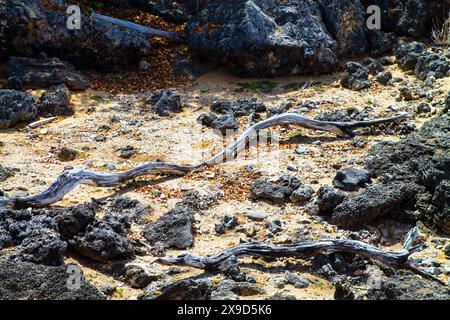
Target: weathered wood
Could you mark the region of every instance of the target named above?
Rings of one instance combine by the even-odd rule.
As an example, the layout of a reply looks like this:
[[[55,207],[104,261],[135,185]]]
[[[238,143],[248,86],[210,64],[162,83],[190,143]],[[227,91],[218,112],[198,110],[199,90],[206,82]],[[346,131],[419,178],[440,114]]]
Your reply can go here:
[[[162,30],[152,28],[140,25],[132,22],[126,21],[96,13],[91,14],[91,18],[110,23],[132,30],[145,34],[149,36],[154,36],[163,38],[179,43],[184,43],[185,39],[183,35],[179,33],[175,32],[170,32]]]
[[[188,266],[201,269],[208,271],[224,271],[238,266],[238,257],[245,257],[279,258],[288,257],[301,258],[313,256],[323,252],[330,252],[338,251],[356,254],[362,256],[371,260],[379,262],[388,267],[396,269],[406,269],[434,281],[444,284],[441,280],[415,266],[409,259],[411,254],[424,250],[427,246],[423,243],[416,246],[411,246],[418,238],[419,234],[417,228],[412,228],[406,237],[402,249],[395,251],[385,251],[373,246],[360,241],[341,239],[331,239],[312,241],[307,241],[286,245],[277,246],[265,243],[247,243],[227,248],[221,252],[212,256],[204,257],[195,256],[188,253],[184,253],[176,257],[165,257],[157,259],[156,262],[167,265]]]
[[[307,128],[331,133],[335,134],[339,137],[347,138],[356,135],[351,129],[374,126],[374,125],[398,121],[406,119],[408,115],[404,114],[392,117],[366,121],[339,122],[327,121],[323,121],[307,118],[295,113],[287,113],[275,116],[257,123],[251,126],[234,142],[225,148],[224,150],[205,162],[205,164],[211,165],[215,165],[231,159],[243,149],[248,141],[248,139],[261,130],[271,127],[280,125],[291,124]]]
[[[102,187],[108,187],[122,184],[130,180],[143,175],[151,173],[155,173],[169,175],[183,175],[194,170],[194,167],[173,165],[160,162],[149,162],[141,165],[128,171],[116,173],[102,173],[88,170],[76,169],[65,171],[50,185],[48,189],[38,194],[26,197],[8,198],[0,197],[0,207],[5,206],[18,208],[35,207],[43,207],[59,201],[70,191],[80,184],[91,184]]]
[[[401,268],[407,265],[409,256],[413,253],[424,249],[426,245],[411,246],[418,236],[418,232],[417,228],[413,228],[408,234],[405,241],[405,245],[399,251],[384,251],[376,247],[360,241],[340,239],[331,239],[312,241],[307,241],[286,245],[277,246],[264,243],[247,243],[227,248],[218,254],[207,257],[200,257],[192,255],[188,253],[184,253],[176,257],[166,257],[158,259],[157,261],[164,264],[169,264],[187,266],[208,270],[222,270],[224,263],[228,264],[232,260],[238,261],[236,258],[245,256],[269,258],[294,257],[302,257],[310,255],[314,255],[326,251],[340,251],[357,254],[373,260],[378,261],[390,267]]]
[[[28,125],[29,128],[36,128],[49,123],[57,119],[57,117],[48,117],[50,118],[45,118],[31,123],[29,124]]]
[[[261,130],[274,126],[285,124],[293,124],[312,129],[334,133],[339,136],[345,137],[349,137],[355,134],[351,129],[370,126],[405,119],[407,115],[402,115],[389,118],[366,121],[344,122],[334,122],[322,121],[311,119],[292,113],[286,113],[268,119],[255,124],[247,129],[238,139],[216,155],[198,165],[190,166],[182,166],[160,162],[151,162],[142,164],[135,168],[128,171],[116,173],[104,173],[80,169],[69,170],[62,173],[50,186],[47,190],[35,195],[24,197],[10,198],[0,197],[0,208],[6,206],[22,208],[23,207],[43,207],[54,203],[61,200],[64,196],[79,184],[92,184],[103,187],[109,187],[123,184],[128,181],[137,177],[151,173],[180,176],[184,175],[194,170],[198,170],[208,166],[212,166],[232,160],[241,150],[245,148],[246,142],[257,134]]]

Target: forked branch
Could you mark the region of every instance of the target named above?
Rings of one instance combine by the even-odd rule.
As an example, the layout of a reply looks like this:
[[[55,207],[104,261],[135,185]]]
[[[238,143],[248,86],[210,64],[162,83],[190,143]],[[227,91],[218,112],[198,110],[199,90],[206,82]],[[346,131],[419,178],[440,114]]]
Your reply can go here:
[[[352,129],[371,126],[383,123],[387,123],[405,119],[407,115],[400,115],[394,117],[369,121],[337,122],[321,121],[307,118],[294,113],[286,113],[265,120],[257,123],[249,128],[232,143],[216,155],[209,159],[197,165],[191,166],[183,166],[161,162],[150,162],[142,164],[128,171],[116,173],[104,173],[80,169],[76,169],[65,171],[50,185],[48,189],[38,194],[24,197],[16,197],[12,198],[0,197],[0,208],[8,206],[17,208],[36,207],[43,207],[59,201],[70,191],[80,184],[92,184],[102,187],[108,187],[121,185],[132,179],[151,173],[178,176],[182,176],[194,170],[199,170],[208,166],[212,166],[232,160],[239,152],[245,148],[247,142],[257,136],[258,131],[274,126],[286,124],[294,124],[303,127],[333,133],[341,137],[349,137],[355,134]]]
[[[239,262],[238,258],[243,257],[282,258],[288,257],[301,258],[315,255],[319,253],[331,251],[338,251],[356,254],[381,263],[389,267],[397,269],[407,269],[442,284],[441,280],[416,267],[409,259],[410,255],[416,252],[422,251],[426,248],[426,244],[420,244],[416,246],[411,246],[418,238],[419,234],[417,228],[412,228],[406,237],[402,249],[395,251],[385,251],[373,246],[360,241],[340,239],[331,239],[312,241],[307,241],[286,245],[277,246],[264,243],[248,243],[230,247],[217,254],[206,257],[195,256],[188,253],[184,253],[176,257],[167,257],[159,258],[156,262],[167,265],[188,266],[209,271],[224,271],[237,266]]]

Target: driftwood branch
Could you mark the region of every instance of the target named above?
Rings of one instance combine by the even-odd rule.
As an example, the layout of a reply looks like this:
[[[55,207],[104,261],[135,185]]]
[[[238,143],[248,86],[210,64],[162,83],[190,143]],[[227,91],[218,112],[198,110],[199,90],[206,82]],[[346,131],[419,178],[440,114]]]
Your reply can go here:
[[[114,24],[119,26],[145,34],[149,36],[154,36],[163,38],[179,43],[184,43],[185,39],[183,35],[179,33],[175,32],[170,32],[162,30],[152,28],[140,25],[132,22],[126,21],[96,13],[91,14],[91,18]]]
[[[281,258],[286,257],[302,258],[306,256],[313,256],[319,253],[338,251],[356,254],[374,261],[380,262],[386,266],[397,269],[408,269],[424,277],[438,282],[444,284],[441,280],[416,267],[409,259],[410,255],[416,252],[420,252],[426,248],[426,244],[422,244],[415,246],[411,246],[418,238],[419,234],[417,228],[412,228],[406,237],[402,249],[395,251],[385,251],[373,246],[360,241],[340,239],[332,239],[312,241],[307,241],[286,245],[279,246],[263,243],[250,243],[242,244],[228,248],[217,254],[207,257],[200,257],[192,255],[188,253],[184,253],[176,257],[167,257],[159,258],[156,262],[167,265],[188,266],[201,269],[208,271],[224,271],[237,266],[239,257]]]
[[[288,245],[276,246],[263,243],[248,243],[230,247],[215,255],[207,257],[199,257],[186,253],[182,254],[177,257],[167,257],[161,258],[156,261],[166,264],[189,266],[207,270],[222,270],[224,264],[239,257],[243,257],[247,256],[269,258],[294,257],[303,257],[306,255],[314,255],[326,251],[340,251],[357,254],[391,267],[400,268],[406,265],[409,257],[413,253],[423,250],[426,246],[422,245],[411,247],[411,245],[418,237],[418,231],[416,227],[408,233],[405,241],[405,245],[401,250],[395,251],[384,251],[376,247],[360,241],[340,239],[332,239],[313,241],[306,241]]]
[[[104,173],[80,169],[76,169],[65,171],[51,184],[47,190],[35,195],[24,197],[6,198],[8,197],[0,197],[0,207],[14,207],[18,208],[29,207],[43,207],[59,201],[70,191],[80,184],[92,184],[103,187],[109,187],[123,184],[137,177],[152,173],[178,176],[182,176],[194,170],[200,169],[204,167],[215,165],[229,161],[245,147],[248,140],[256,136],[259,131],[270,127],[285,124],[293,124],[312,129],[333,133],[342,137],[350,137],[355,133],[351,130],[356,128],[372,126],[378,124],[392,122],[399,120],[405,119],[407,115],[401,115],[394,117],[369,121],[341,122],[334,122],[322,121],[311,119],[292,113],[286,113],[268,119],[255,124],[247,129],[237,140],[229,145],[221,152],[209,159],[195,166],[182,166],[160,162],[150,162],[142,164],[128,171],[116,173]]]

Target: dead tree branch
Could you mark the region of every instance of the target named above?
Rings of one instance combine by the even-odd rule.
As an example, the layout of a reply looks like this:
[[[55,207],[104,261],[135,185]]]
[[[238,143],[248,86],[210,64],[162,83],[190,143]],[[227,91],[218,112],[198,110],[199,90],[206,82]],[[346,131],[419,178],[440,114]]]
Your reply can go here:
[[[212,166],[232,160],[234,156],[244,149],[247,141],[253,137],[261,130],[271,127],[284,124],[293,124],[312,129],[333,133],[339,136],[346,137],[351,137],[354,133],[351,129],[362,127],[366,127],[378,124],[392,122],[406,118],[404,115],[388,118],[369,121],[341,122],[334,122],[322,121],[311,119],[292,113],[286,113],[268,119],[255,124],[249,128],[235,141],[218,154],[196,166],[182,166],[160,162],[153,162],[145,163],[128,171],[116,173],[104,173],[80,169],[76,169],[65,171],[51,184],[47,190],[35,195],[24,197],[6,198],[8,197],[0,197],[0,208],[5,207],[13,207],[17,208],[30,207],[44,207],[59,201],[70,191],[80,184],[92,184],[102,187],[108,187],[121,185],[137,177],[151,173],[178,176],[182,176],[194,170],[209,166]]]
[[[179,33],[175,32],[170,32],[162,30],[152,28],[140,25],[132,22],[126,21],[96,13],[91,14],[91,18],[110,23],[132,30],[145,34],[149,36],[154,36],[164,38],[174,42],[181,43],[186,43],[183,35]]]
[[[251,256],[252,257],[274,258],[289,257],[301,257],[307,255],[315,255],[322,252],[329,251],[340,251],[357,254],[373,260],[379,261],[385,265],[398,268],[404,266],[412,253],[423,250],[425,246],[415,246],[417,247],[406,246],[397,251],[384,251],[378,248],[360,241],[340,239],[326,239],[328,240],[307,241],[286,245],[278,246],[262,243],[248,243],[230,247],[215,255],[207,257],[199,257],[186,253],[182,254],[177,257],[168,257],[160,258],[158,261],[164,264],[168,264],[188,266],[211,271],[216,270],[221,270],[224,263],[239,257]],[[408,234],[405,241],[413,242],[418,238],[418,231],[415,227]]]
[[[410,255],[425,249],[427,245],[423,244],[415,246],[411,246],[418,238],[419,234],[417,228],[412,228],[406,237],[402,249],[395,251],[385,251],[373,246],[360,241],[340,239],[332,239],[313,241],[306,241],[288,245],[276,246],[264,243],[247,243],[228,248],[217,254],[207,257],[200,257],[192,255],[188,253],[184,253],[176,257],[169,257],[159,258],[156,262],[167,265],[188,266],[201,269],[208,271],[224,271],[229,269],[238,265],[238,258],[243,257],[281,258],[288,257],[301,258],[307,256],[313,256],[319,253],[328,252],[339,251],[356,254],[381,263],[389,267],[397,269],[407,269],[427,278],[438,282],[442,284],[441,280],[429,274],[413,265],[409,260]]]

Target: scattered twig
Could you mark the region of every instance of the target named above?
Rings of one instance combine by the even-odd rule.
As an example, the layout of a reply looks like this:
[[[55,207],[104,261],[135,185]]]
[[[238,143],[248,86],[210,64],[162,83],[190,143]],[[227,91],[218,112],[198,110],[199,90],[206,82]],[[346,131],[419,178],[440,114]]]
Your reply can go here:
[[[50,117],[37,121],[33,122],[29,124],[28,125],[29,128],[36,128],[51,122],[58,118],[56,117]]]

